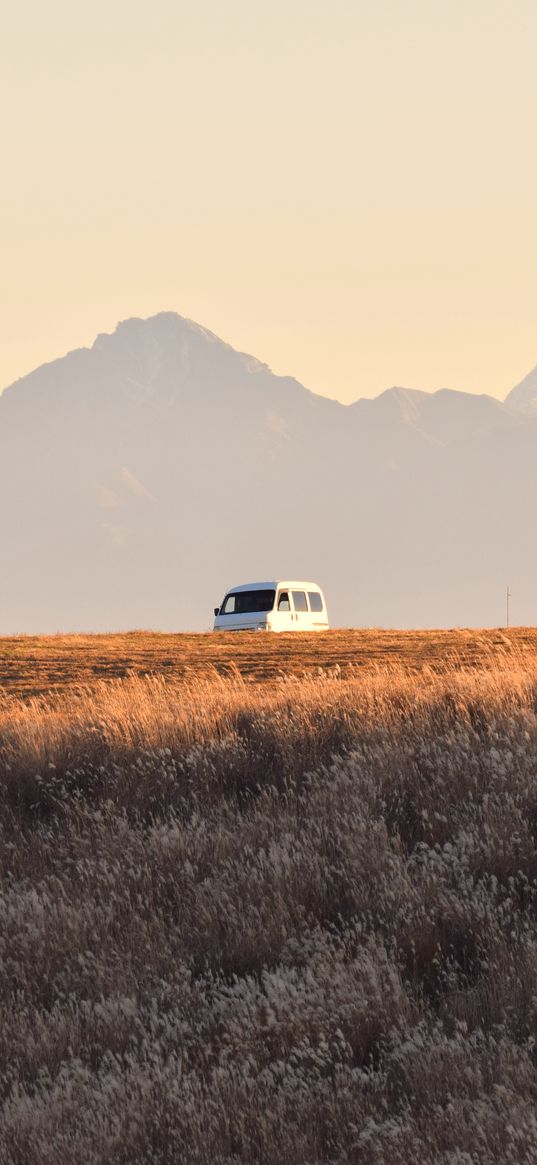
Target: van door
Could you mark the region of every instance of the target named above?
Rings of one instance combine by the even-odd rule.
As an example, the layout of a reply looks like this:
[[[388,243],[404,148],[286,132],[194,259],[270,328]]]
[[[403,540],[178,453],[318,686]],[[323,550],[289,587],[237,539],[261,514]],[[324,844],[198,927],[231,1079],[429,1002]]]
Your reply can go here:
[[[271,621],[273,630],[285,632],[294,630],[294,615],[292,611],[292,602],[290,593],[287,589],[283,588],[278,591],[274,610]]]
[[[310,610],[311,630],[317,630],[324,629],[328,626],[327,622],[326,611],[324,605],[322,593],[318,590],[312,591],[307,592]]]
[[[306,592],[301,590],[292,590],[291,595],[294,613],[294,621],[295,629],[307,630],[310,625],[310,616]]]

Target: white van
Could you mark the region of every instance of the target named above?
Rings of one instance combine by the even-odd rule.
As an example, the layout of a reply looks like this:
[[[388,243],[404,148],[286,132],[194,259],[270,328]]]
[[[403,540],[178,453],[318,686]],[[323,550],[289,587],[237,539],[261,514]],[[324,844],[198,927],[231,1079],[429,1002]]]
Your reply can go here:
[[[292,631],[323,631],[329,628],[326,608],[322,592],[317,584],[303,581],[271,581],[245,584],[231,588],[225,596],[222,604],[214,609],[214,630],[287,632]]]

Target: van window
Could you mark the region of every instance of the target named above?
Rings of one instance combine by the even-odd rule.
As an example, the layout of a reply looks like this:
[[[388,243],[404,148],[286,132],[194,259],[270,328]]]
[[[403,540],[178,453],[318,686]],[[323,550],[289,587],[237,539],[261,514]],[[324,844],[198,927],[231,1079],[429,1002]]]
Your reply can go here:
[[[290,611],[290,607],[289,596],[288,592],[281,592],[279,597],[278,604],[278,611]]]
[[[313,612],[323,612],[323,605],[322,596],[317,592],[308,592],[308,596],[310,605],[310,610]]]
[[[272,611],[275,599],[275,590],[253,590],[227,594],[221,609],[221,615],[263,612]]]
[[[302,611],[307,612],[308,608],[306,596],[305,592],[299,591],[293,591],[292,594],[294,606],[295,611]]]

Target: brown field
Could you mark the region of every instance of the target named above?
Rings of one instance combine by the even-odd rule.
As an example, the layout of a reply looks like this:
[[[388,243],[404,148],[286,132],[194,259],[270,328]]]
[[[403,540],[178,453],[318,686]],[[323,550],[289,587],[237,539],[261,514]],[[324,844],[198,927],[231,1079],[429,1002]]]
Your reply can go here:
[[[0,1165],[333,1165],[534,1165],[537,1149],[537,634],[522,629],[508,632],[335,632],[320,636],[100,636],[2,640],[0,654],[5,696],[0,701]]]
[[[430,668],[440,674],[455,668],[492,666],[512,653],[519,655],[537,653],[537,628],[515,628],[511,629],[412,631],[370,630],[336,630],[321,634],[165,634],[136,631],[126,634],[31,637],[21,636],[0,638],[0,688],[11,695],[30,696],[76,684],[90,684],[98,680],[152,674],[174,679],[216,672],[224,675],[238,671],[243,678],[257,682],[270,681],[285,675],[295,675],[336,668],[346,675],[365,670],[370,672],[391,665],[415,672]]]

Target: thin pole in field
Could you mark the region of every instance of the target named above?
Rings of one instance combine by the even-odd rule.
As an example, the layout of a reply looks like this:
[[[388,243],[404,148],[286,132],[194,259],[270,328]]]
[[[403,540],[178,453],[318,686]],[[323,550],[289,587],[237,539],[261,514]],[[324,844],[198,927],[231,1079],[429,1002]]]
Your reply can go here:
[[[510,626],[510,605],[511,593],[510,588],[511,587],[507,586],[506,595],[506,626],[508,630]]]

